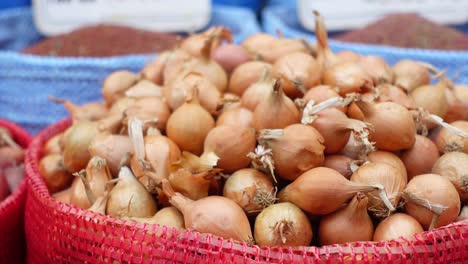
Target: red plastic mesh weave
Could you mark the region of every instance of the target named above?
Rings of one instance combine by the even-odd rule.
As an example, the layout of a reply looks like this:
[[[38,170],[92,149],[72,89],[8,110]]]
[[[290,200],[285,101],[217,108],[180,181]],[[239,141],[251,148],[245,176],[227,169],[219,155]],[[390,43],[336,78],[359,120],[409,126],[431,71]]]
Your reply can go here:
[[[23,180],[19,187],[8,197],[4,200],[0,202],[0,263],[23,263],[25,259],[25,245],[24,222],[24,211],[27,189],[27,184],[26,180]],[[18,126],[8,121],[0,119],[0,126],[8,129],[14,137],[14,140],[22,146],[26,148],[31,140],[31,136],[24,130]]]
[[[258,247],[223,239],[215,236],[189,231],[181,232],[175,229],[121,220],[83,210],[58,202],[51,198],[38,172],[37,165],[41,155],[41,148],[47,139],[70,126],[70,120],[63,120],[40,133],[32,142],[26,157],[26,171],[30,185],[26,209],[26,232],[29,263],[193,263],[357,263],[396,263],[468,263],[468,222],[460,222],[415,236],[411,241],[402,239],[385,242],[364,242],[320,247],[278,248]]]

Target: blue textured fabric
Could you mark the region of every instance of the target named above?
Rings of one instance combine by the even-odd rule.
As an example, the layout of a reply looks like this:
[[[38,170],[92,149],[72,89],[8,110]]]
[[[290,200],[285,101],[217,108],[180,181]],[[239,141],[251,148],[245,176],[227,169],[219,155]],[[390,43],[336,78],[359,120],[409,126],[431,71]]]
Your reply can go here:
[[[0,13],[0,118],[8,119],[18,123],[34,135],[48,125],[59,120],[67,115],[63,107],[47,100],[49,95],[70,100],[79,104],[102,99],[101,94],[101,87],[103,79],[111,72],[120,69],[126,69],[136,72],[155,57],[155,54],[110,57],[111,58],[59,58],[20,54],[16,52],[41,38],[40,34],[35,31],[32,20],[30,9],[25,8],[5,10]],[[230,27],[234,34],[234,40],[238,43],[248,36],[261,30],[253,13],[246,9],[216,6],[213,10],[213,14],[210,25],[222,25]]]
[[[0,1],[0,9],[12,8],[13,7],[27,6],[31,4],[31,0],[4,0]]]
[[[222,5],[234,6],[247,8],[257,11],[262,7],[264,0],[215,0],[211,1],[215,4]]]
[[[372,54],[377,55],[385,59],[388,63],[393,64],[402,59],[412,59],[427,62],[432,64],[440,69],[446,69],[451,77],[458,75],[457,83],[468,84],[468,51],[449,51],[407,48],[400,48],[388,46],[374,45],[366,44],[348,43],[332,40],[328,41],[333,51],[349,50],[368,55]],[[272,34],[276,34],[276,30],[280,30],[285,37],[304,38],[310,41],[316,41],[315,36],[312,32],[306,30],[299,23],[295,7],[275,6],[269,6],[263,10],[263,18],[262,25],[265,32]]]

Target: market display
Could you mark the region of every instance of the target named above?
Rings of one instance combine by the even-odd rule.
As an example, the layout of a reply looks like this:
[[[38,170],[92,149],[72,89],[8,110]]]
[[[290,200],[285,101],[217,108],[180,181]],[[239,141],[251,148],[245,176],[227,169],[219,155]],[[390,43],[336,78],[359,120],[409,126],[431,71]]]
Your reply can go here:
[[[79,106],[60,98],[51,98],[53,102],[65,104],[72,120],[71,126],[46,141],[39,165],[39,172],[52,196],[59,201],[87,210],[130,221],[168,225],[180,230],[188,229],[258,246],[306,246],[365,241],[381,241],[404,237],[411,240],[415,234],[441,227],[465,218],[462,208],[466,202],[467,179],[462,168],[468,163],[468,102],[464,93],[439,69],[419,61],[403,60],[392,67],[378,57],[346,52],[335,54],[330,50],[323,18],[315,12],[318,42],[315,48],[303,40],[279,38],[263,33],[252,35],[240,45],[224,44],[231,39],[228,29],[215,27],[186,38],[176,49],[164,51],[137,74],[121,69],[108,76],[102,86],[104,102],[93,102]],[[438,80],[431,85],[431,78]]]

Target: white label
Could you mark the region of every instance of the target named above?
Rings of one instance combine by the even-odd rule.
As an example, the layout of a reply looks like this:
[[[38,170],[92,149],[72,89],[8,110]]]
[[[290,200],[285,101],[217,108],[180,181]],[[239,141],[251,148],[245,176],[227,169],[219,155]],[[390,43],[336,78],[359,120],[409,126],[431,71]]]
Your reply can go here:
[[[103,23],[110,23],[131,26],[143,29],[165,32],[183,31],[188,32],[198,30],[207,25],[210,19],[211,11],[211,4],[210,0],[33,0],[33,6],[36,25],[43,34],[50,35],[64,33],[84,25]]]
[[[468,22],[468,0],[345,0],[298,0],[298,6],[297,10],[300,21],[304,27],[310,30],[314,30],[314,17],[311,10],[316,10],[320,12],[325,19],[328,30],[344,30],[362,27],[391,13],[402,13],[415,12],[433,21],[443,24],[460,24]]]

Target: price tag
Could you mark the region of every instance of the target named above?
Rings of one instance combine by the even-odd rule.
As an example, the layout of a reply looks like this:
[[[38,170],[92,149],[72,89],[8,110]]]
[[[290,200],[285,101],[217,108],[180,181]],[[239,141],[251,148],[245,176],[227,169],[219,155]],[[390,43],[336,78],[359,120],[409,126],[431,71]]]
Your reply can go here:
[[[310,30],[314,30],[314,17],[311,10],[318,10],[326,20],[327,30],[347,30],[362,27],[379,19],[388,14],[395,13],[408,13],[410,12],[417,13],[433,21],[443,24],[462,24],[468,22],[468,0],[348,0],[344,1],[340,0],[298,0],[298,5],[297,10],[300,22],[306,28]]]
[[[108,23],[131,26],[143,29],[164,32],[189,32],[198,30],[204,27],[208,24],[211,17],[211,4],[210,0],[33,0],[34,20],[39,31],[46,35],[54,35],[68,32],[76,28],[86,25],[102,23]]]

